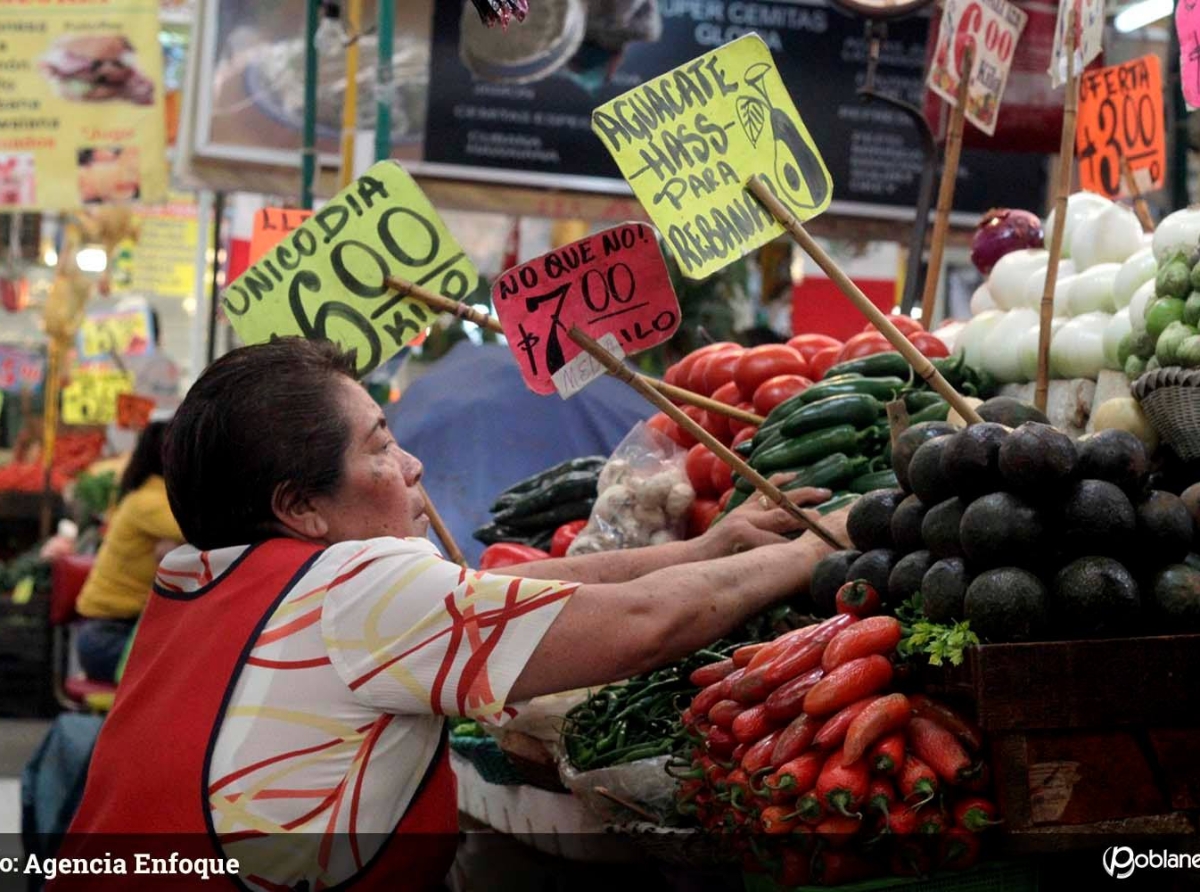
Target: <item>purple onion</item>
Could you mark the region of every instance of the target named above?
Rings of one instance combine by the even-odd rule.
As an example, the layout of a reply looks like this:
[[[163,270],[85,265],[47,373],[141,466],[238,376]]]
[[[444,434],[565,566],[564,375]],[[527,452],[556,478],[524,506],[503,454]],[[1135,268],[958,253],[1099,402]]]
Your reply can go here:
[[[988,275],[999,259],[1012,251],[1030,248],[1041,248],[1044,243],[1044,234],[1041,220],[1034,214],[1026,210],[1000,208],[988,211],[978,223],[971,242],[971,260],[982,275]]]

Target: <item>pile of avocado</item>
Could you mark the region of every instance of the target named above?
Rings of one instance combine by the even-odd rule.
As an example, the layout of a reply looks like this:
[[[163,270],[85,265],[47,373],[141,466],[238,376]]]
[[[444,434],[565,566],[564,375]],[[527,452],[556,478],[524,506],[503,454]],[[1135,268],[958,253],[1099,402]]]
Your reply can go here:
[[[919,592],[925,618],[937,624],[965,620],[983,641],[992,643],[1119,636],[1200,630],[1200,555],[1200,530],[1187,503],[1176,494],[1148,488],[1148,458],[1140,440],[1125,431],[1106,430],[1076,442],[1053,427],[1033,406],[1000,396],[977,408],[985,421],[961,430],[940,421],[913,425],[897,438],[892,460],[900,488],[867,493],[853,505],[846,529],[855,548],[830,554],[815,567],[811,590],[817,613],[833,614],[836,590],[847,581],[863,579],[872,585],[892,610]]]
[[[1118,358],[1130,380],[1161,367],[1176,366],[1187,368],[1200,368],[1200,277],[1200,261],[1190,265],[1187,254],[1178,252],[1159,268],[1155,282],[1155,298],[1145,309],[1145,331],[1124,336],[1118,350]]]

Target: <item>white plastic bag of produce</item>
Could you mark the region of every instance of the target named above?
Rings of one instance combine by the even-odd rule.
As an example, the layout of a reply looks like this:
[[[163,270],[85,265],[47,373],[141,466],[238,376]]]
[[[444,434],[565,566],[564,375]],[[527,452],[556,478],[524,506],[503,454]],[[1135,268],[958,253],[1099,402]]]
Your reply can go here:
[[[666,766],[672,757],[666,755],[584,772],[573,769],[564,753],[558,760],[559,776],[564,786],[584,802],[587,807],[605,821],[614,824],[626,823],[637,816],[610,799],[596,792],[598,786],[623,799],[661,816],[670,816],[674,810],[675,779],[667,773]]]

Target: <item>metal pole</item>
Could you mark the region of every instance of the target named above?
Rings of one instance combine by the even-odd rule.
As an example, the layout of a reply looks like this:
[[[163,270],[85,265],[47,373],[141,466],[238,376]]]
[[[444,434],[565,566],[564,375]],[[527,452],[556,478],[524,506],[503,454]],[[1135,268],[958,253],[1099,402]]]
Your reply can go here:
[[[204,368],[206,352],[205,336],[210,302],[205,285],[208,268],[207,254],[213,215],[213,194],[205,190],[199,193],[196,206],[197,236],[193,292],[195,296],[195,308],[192,320],[190,343],[190,380],[195,381]],[[219,250],[219,245],[213,244],[214,254]]]
[[[377,15],[377,41],[378,55],[376,77],[376,116],[375,139],[375,161],[387,159],[391,152],[391,108],[393,85],[393,70],[392,66],[393,48],[394,14],[393,0],[379,0]]]
[[[1167,92],[1172,98],[1173,124],[1173,138],[1170,144],[1169,173],[1167,179],[1170,189],[1171,202],[1168,208],[1185,208],[1191,203],[1188,188],[1188,158],[1189,150],[1188,123],[1189,113],[1183,97],[1179,38],[1176,27],[1167,27],[1170,37],[1168,57],[1168,83]]]
[[[317,151],[316,144],[317,91],[318,81],[318,59],[315,38],[319,23],[321,8],[320,0],[306,0],[304,106],[302,164],[302,175],[300,204],[303,209],[313,209],[313,189],[316,172]]]
[[[215,342],[217,322],[219,307],[219,280],[220,266],[219,257],[221,241],[221,232],[225,206],[225,197],[223,192],[216,192],[213,203],[213,247],[212,278],[209,302],[209,313],[207,347],[207,364],[211,365],[215,358]]]

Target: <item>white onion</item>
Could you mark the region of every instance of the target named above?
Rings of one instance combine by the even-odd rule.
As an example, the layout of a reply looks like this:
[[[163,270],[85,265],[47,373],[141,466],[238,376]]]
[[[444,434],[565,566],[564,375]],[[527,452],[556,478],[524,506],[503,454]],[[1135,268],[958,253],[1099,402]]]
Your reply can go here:
[[[1051,356],[1056,372],[1067,378],[1096,378],[1105,366],[1103,342],[1104,331],[1110,320],[1110,314],[1096,312],[1086,314],[1069,319],[1054,336],[1051,345]]]
[[[1145,316],[1148,306],[1155,298],[1155,281],[1152,279],[1136,289],[1128,306],[1131,329],[1135,335],[1145,331]]]
[[[1038,324],[1039,314],[1032,309],[1020,308],[1008,312],[983,338],[979,351],[981,358],[981,367],[1002,383],[1013,383],[1021,380],[1021,372],[1019,362],[1019,354],[1015,348],[1017,340],[1029,328]]]
[[[1135,214],[1122,206],[1114,203],[1080,220],[1071,234],[1071,257],[1081,271],[1102,263],[1121,263],[1141,248],[1142,227]]]
[[[958,320],[950,322],[944,323],[931,333],[937,338],[942,341],[950,352],[954,352],[958,339],[968,323],[965,321]]]
[[[1024,381],[1035,381],[1037,374],[1037,353],[1040,331],[1040,321],[1020,335],[1016,344],[1020,374]],[[1052,318],[1051,329],[1051,338],[1068,320],[1064,317]],[[1054,366],[1051,362],[1050,377],[1056,377]]]
[[[1155,258],[1160,263],[1177,250],[1185,251],[1190,258],[1200,243],[1200,207],[1191,207],[1173,213],[1164,218],[1156,227],[1152,242]]]
[[[1025,285],[1022,298],[1019,305],[1026,308],[1035,309],[1039,308],[1043,295],[1046,277],[1049,269],[1048,265],[1031,274]],[[1074,263],[1069,260],[1060,260],[1056,284],[1063,279],[1074,275],[1076,271]]]
[[[996,309],[997,308],[986,283],[978,287],[971,297],[970,304],[970,309],[972,316],[978,315],[986,310]]]
[[[1116,309],[1128,306],[1134,292],[1146,282],[1154,279],[1157,272],[1157,264],[1151,247],[1144,247],[1128,258],[1122,265],[1113,283],[1113,302]]]
[[[981,356],[980,351],[983,341],[987,334],[1005,315],[1003,311],[997,310],[988,310],[974,317],[964,328],[957,339],[955,352],[964,354],[965,363],[979,369]]]
[[[1041,249],[1022,249],[1005,254],[994,266],[988,281],[988,289],[996,306],[1003,310],[1015,309],[1023,301],[1024,287],[1030,275],[1048,265],[1049,251]]]
[[[1092,266],[1076,276],[1068,297],[1068,305],[1069,315],[1076,316],[1095,311],[1112,312],[1115,308],[1113,301],[1113,283],[1121,265],[1115,263],[1104,263]]]
[[[1070,248],[1073,231],[1079,220],[1098,212],[1111,204],[1109,200],[1095,193],[1085,192],[1078,192],[1069,196],[1067,202],[1066,223],[1063,234],[1062,247],[1062,257],[1071,258]],[[1046,219],[1044,225],[1044,242],[1047,246],[1051,244],[1056,221],[1056,213],[1052,210]]]
[[[1124,370],[1118,357],[1120,343],[1124,336],[1131,333],[1131,326],[1128,306],[1113,314],[1104,331],[1103,340],[1103,345],[1106,367],[1116,371]]]
[[[1065,277],[1059,277],[1056,283],[1053,302],[1053,315],[1057,317],[1066,317],[1070,315],[1069,306],[1070,294],[1078,275],[1072,275]]]

